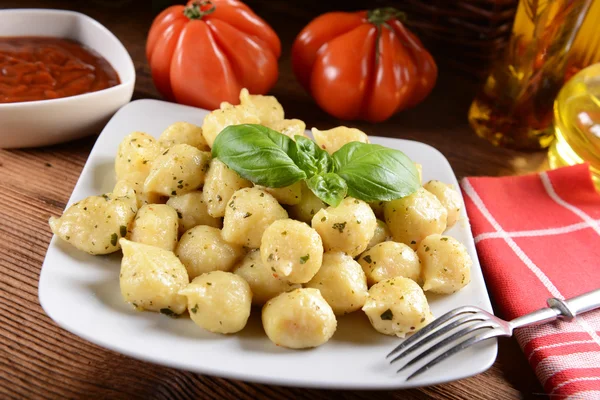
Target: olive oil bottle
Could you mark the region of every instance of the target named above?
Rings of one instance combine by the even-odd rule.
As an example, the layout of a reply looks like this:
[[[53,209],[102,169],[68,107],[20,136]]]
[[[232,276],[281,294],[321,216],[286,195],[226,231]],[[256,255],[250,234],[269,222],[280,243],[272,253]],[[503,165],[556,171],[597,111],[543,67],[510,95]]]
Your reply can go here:
[[[549,162],[552,168],[589,162],[596,187],[600,189],[600,63],[596,63],[582,70],[572,77],[561,90],[554,104],[554,127],[556,139],[549,150]]]
[[[503,55],[494,65],[485,83],[469,109],[469,122],[477,134],[498,146],[535,150],[549,147],[553,139],[553,102],[560,89],[572,74],[583,67],[579,62],[590,62],[598,53],[597,32],[598,20],[587,14],[590,9],[597,15],[600,10],[600,0],[520,0],[510,41]],[[582,31],[585,35],[577,35],[583,24],[588,26]],[[578,54],[569,53],[577,48]]]

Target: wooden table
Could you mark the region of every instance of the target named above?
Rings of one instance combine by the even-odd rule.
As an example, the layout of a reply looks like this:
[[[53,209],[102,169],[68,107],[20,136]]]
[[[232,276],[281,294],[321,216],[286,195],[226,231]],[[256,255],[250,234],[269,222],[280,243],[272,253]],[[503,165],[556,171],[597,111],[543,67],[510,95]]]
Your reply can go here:
[[[57,327],[44,313],[38,302],[37,286],[41,267],[51,235],[47,219],[62,212],[95,140],[90,137],[76,142],[46,148],[0,151],[0,350],[0,398],[113,398],[140,399],[205,398],[250,399],[261,397],[276,399],[304,398],[309,399],[335,398],[356,399],[489,399],[544,398],[543,391],[514,340],[500,340],[498,359],[489,370],[477,376],[456,382],[427,388],[385,392],[308,390],[253,384],[199,375],[142,362],[98,347]],[[439,83],[430,97],[421,105],[380,124],[348,123],[371,134],[418,140],[436,147],[448,158],[458,176],[520,174],[544,167],[545,153],[524,153],[495,148],[475,136],[467,124],[466,113],[476,87],[474,79],[442,67]],[[250,3],[280,34],[283,46],[279,81],[272,92],[280,100],[289,116],[303,119],[309,127],[329,128],[343,123],[319,110],[295,80],[291,71],[289,49],[295,36],[306,22],[322,11],[318,6],[304,7],[300,1],[256,1]],[[32,1],[2,0],[0,8],[24,7],[67,8],[86,13],[110,29],[123,42],[135,62],[137,77],[134,98],[160,98],[152,83],[144,54],[145,38],[154,13],[147,1],[128,3],[121,7],[102,5],[100,1]]]

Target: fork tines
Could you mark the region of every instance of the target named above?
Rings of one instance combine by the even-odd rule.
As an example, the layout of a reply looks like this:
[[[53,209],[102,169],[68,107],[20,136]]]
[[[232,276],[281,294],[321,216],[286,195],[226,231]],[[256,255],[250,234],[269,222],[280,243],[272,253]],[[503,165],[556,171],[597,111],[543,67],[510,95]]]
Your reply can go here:
[[[477,307],[465,306],[451,311],[441,316],[411,336],[389,353],[386,358],[396,355],[390,362],[391,364],[400,360],[415,352],[414,357],[406,362],[397,372],[400,372],[442,349],[448,348],[446,351],[410,375],[407,379],[408,380],[420,374],[450,356],[478,342],[497,335],[494,329],[499,326]],[[463,328],[448,336],[443,336],[459,328]],[[471,333],[486,329],[474,336]],[[455,346],[449,348],[451,344]]]

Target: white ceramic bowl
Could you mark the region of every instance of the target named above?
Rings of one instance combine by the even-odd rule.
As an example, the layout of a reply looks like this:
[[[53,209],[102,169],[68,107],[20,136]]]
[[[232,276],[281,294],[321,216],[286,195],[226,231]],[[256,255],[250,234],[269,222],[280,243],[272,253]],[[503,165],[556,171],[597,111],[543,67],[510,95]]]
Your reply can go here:
[[[109,30],[93,19],[83,14],[70,11],[38,9],[9,9],[0,11],[0,36],[41,36],[73,39],[93,49],[106,59],[118,73],[121,83],[116,86],[95,92],[75,96],[56,99],[16,103],[0,103],[0,148],[16,148],[41,146],[59,143],[100,132],[101,128],[118,109],[130,101],[133,92],[135,80],[135,69],[130,56],[122,44]]]

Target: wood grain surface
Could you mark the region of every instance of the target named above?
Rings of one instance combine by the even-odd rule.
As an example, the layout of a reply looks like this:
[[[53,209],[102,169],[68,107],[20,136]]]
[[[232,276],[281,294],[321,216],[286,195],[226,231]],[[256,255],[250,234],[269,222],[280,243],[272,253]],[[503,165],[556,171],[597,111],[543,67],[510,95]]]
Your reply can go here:
[[[47,222],[51,215],[61,214],[97,137],[93,136],[75,142],[44,148],[0,151],[0,398],[37,398],[208,399],[330,399],[477,399],[496,400],[544,398],[543,391],[514,340],[500,340],[498,359],[489,370],[477,376],[448,384],[411,390],[378,392],[313,390],[253,384],[205,376],[146,363],[103,349],[65,331],[46,316],[39,304],[37,288],[40,270],[51,235]],[[474,136],[467,123],[466,114],[477,85],[473,77],[463,75],[441,65],[439,82],[432,94],[423,104],[380,124],[347,123],[371,134],[417,140],[430,144],[440,150],[449,160],[458,176],[519,174],[545,168],[545,153],[524,153],[495,148]],[[334,2],[272,1],[263,0],[247,2],[280,33],[283,45],[279,80],[272,92],[280,100],[289,116],[302,119],[310,126],[329,128],[343,123],[319,110],[295,80],[290,67],[289,50],[294,37],[311,18],[329,9],[355,8],[356,4],[338,1]],[[152,83],[144,55],[145,37],[158,3],[146,1],[34,1],[0,0],[0,8],[34,7],[72,9],[87,14],[109,28],[124,44],[135,62],[137,77],[134,98],[160,98]]]

